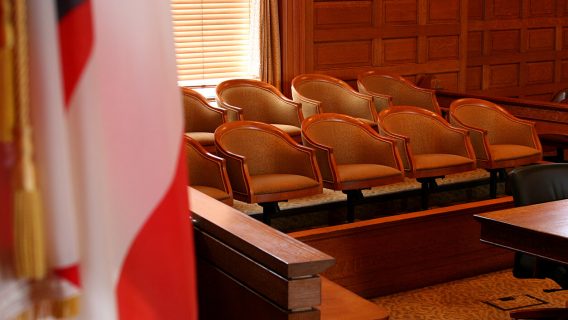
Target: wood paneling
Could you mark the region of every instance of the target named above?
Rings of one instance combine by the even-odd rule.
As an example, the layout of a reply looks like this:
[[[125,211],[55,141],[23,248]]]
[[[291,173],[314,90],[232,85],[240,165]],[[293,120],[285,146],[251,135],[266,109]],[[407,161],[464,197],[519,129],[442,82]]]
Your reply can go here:
[[[326,0],[302,0],[300,1],[281,1],[284,39],[283,62],[283,91],[288,95],[290,81],[295,76],[302,73],[323,73],[340,78],[350,83],[354,83],[358,73],[373,68],[379,68],[416,79],[425,74],[441,74],[440,83],[446,88],[465,89],[465,62],[467,46],[463,23],[467,13],[467,0],[354,0],[348,1]]]
[[[374,219],[336,226],[291,233],[290,235],[335,257],[338,263],[324,273],[325,277],[364,297],[373,297],[417,288],[506,268],[511,266],[513,262],[512,252],[479,243],[479,226],[473,219],[473,214],[512,207],[512,197],[502,198],[382,218]]]
[[[283,24],[283,90],[288,95],[291,78],[302,73],[325,73],[353,84],[358,73],[371,69],[378,69],[418,79],[425,75],[441,75],[438,82],[442,88],[480,94],[549,100],[548,95],[568,86],[568,0],[303,0],[281,1]]]

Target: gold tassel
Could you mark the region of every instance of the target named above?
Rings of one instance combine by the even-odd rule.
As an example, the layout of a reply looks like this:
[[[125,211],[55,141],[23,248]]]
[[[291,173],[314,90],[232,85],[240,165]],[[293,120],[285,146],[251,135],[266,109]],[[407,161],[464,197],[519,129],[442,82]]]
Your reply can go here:
[[[51,315],[58,319],[64,319],[69,318],[75,316],[79,314],[79,304],[80,300],[78,296],[75,296],[70,298],[62,300],[51,301]]]
[[[2,0],[2,9],[0,19],[2,36],[0,35],[0,109],[0,143],[9,143],[13,141],[13,133],[15,118],[15,102],[14,87],[13,83],[14,79],[14,64],[13,60],[14,50],[14,31],[11,23],[11,10],[8,0]]]
[[[31,134],[29,92],[29,78],[26,18],[26,0],[15,0],[14,5],[14,16],[16,36],[15,51],[16,70],[15,75],[17,92],[16,96],[17,102],[18,147],[19,155],[15,173],[14,225],[15,263],[16,272],[19,277],[31,279],[43,279],[46,274],[46,257],[45,259],[43,216],[40,193],[37,187],[35,167],[33,160],[33,147]]]

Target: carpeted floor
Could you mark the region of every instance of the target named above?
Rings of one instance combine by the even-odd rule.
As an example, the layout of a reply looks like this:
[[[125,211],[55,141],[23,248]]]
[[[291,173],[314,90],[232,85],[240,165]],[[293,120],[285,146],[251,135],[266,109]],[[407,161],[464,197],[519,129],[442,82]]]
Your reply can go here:
[[[507,309],[517,309],[530,304],[541,303],[534,307],[564,307],[568,299],[568,291],[543,292],[543,289],[560,288],[556,283],[548,279],[517,279],[513,277],[510,270],[502,271],[415,290],[372,299],[375,303],[390,310],[390,320],[502,320],[510,319]]]

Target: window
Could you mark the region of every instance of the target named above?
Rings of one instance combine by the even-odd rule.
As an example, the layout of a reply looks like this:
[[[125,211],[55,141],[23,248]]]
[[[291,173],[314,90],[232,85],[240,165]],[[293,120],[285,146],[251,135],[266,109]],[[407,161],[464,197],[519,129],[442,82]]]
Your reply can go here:
[[[231,78],[258,78],[258,42],[257,37],[258,28],[250,27],[255,25],[256,15],[250,13],[257,11],[252,0],[171,0],[179,84],[183,86],[198,87],[213,87],[221,81]]]

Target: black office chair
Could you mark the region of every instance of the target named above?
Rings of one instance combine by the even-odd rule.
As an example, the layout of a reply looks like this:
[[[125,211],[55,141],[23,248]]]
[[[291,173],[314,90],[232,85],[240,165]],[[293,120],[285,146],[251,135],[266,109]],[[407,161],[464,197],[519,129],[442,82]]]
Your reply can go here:
[[[558,163],[554,164],[542,164],[516,168],[509,173],[509,182],[515,205],[522,206],[564,199],[568,199],[568,163]],[[523,253],[516,253],[513,271],[513,275],[518,278],[550,278],[560,285],[561,288],[568,289],[568,266],[559,263],[547,260]],[[568,309],[562,308],[538,308],[540,309],[520,310],[509,313],[513,319],[568,319]]]

